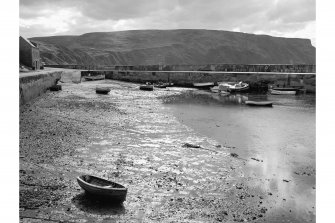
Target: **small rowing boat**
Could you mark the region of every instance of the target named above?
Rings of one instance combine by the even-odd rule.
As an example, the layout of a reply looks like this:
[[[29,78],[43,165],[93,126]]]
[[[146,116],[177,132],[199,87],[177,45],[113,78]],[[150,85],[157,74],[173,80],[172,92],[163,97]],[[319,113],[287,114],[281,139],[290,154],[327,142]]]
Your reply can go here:
[[[244,104],[251,106],[261,106],[272,107],[273,102],[269,101],[252,101],[248,100],[244,102],[246,103]]]
[[[249,89],[249,84],[245,83],[244,84],[241,80],[241,82],[218,82],[219,87],[223,88],[227,88],[227,91],[232,92],[241,92],[245,91]]]
[[[214,86],[214,82],[207,82],[205,83],[193,83],[193,86],[200,89],[209,89]]]
[[[108,94],[111,90],[111,88],[107,87],[96,87],[96,93],[99,94]]]
[[[297,91],[295,90],[292,91],[288,90],[278,90],[270,89],[270,93],[274,95],[295,95]]]
[[[120,184],[113,182],[97,177],[89,175],[84,175],[77,177],[77,181],[81,188],[85,190],[85,192],[89,193],[89,194],[97,196],[97,197],[106,198],[110,199],[111,201],[120,202],[120,203],[124,201],[125,201],[127,193],[127,188],[126,188]]]
[[[145,84],[147,85],[142,85],[138,88],[141,90],[148,91],[153,91],[153,85]]]

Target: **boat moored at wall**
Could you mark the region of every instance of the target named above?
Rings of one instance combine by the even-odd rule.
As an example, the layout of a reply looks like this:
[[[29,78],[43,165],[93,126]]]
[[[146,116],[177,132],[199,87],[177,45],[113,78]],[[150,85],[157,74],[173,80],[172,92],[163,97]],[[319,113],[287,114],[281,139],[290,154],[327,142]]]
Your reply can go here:
[[[270,90],[270,94],[275,95],[296,95],[297,91],[295,90],[280,90],[270,89],[269,92]]]
[[[214,82],[207,82],[203,83],[193,83],[193,86],[199,89],[211,89],[209,88],[214,87]]]

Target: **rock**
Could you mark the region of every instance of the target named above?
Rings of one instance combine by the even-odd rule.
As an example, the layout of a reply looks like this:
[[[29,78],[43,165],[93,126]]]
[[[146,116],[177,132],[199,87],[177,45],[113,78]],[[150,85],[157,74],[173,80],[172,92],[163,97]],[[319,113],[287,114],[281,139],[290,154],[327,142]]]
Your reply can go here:
[[[201,146],[200,145],[196,145],[188,143],[186,143],[181,147],[192,148],[201,148]]]
[[[230,153],[230,156],[237,158],[238,156],[238,154],[234,153]]]
[[[289,182],[289,180],[283,179],[284,182]]]
[[[265,212],[266,214],[267,208],[263,207],[264,208],[261,208],[260,212],[264,214]]]

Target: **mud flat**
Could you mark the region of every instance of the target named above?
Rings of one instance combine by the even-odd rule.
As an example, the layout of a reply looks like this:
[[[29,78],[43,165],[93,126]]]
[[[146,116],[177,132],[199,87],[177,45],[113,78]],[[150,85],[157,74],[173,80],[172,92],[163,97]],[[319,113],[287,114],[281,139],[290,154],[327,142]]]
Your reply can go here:
[[[272,207],[269,191],[262,191],[247,185],[243,168],[246,164],[245,160],[230,154],[229,147],[221,145],[215,140],[198,133],[178,120],[173,114],[172,110],[164,106],[161,97],[180,94],[186,89],[180,88],[156,89],[152,92],[140,91],[137,84],[106,80],[101,81],[76,83],[62,83],[62,92],[49,92],[20,107],[20,222],[29,222],[174,222],[257,222],[265,220]],[[82,174],[92,174],[120,183],[128,188],[127,200],[121,205],[111,204],[88,198],[76,182],[76,177]],[[95,95],[95,86],[107,86],[113,89],[108,95]]]

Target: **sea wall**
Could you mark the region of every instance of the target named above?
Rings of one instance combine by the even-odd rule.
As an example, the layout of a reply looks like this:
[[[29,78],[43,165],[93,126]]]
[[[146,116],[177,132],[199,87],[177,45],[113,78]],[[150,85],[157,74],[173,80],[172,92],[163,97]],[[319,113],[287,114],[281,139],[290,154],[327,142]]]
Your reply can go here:
[[[260,88],[264,89],[269,84],[274,84],[280,86],[300,86],[305,88],[310,93],[316,93],[316,77],[315,73],[292,73],[270,72],[265,72],[261,73],[255,72],[221,72],[191,71],[187,72],[183,71],[130,71],[111,70],[107,71],[98,70],[94,71],[81,71],[81,76],[104,74],[107,79],[110,79],[126,81],[142,83],[149,82],[171,82],[178,86],[192,87],[194,82],[210,82],[233,81],[241,81],[249,83],[251,88],[256,90]]]
[[[114,70],[121,70],[150,71],[215,71],[236,72],[274,72],[297,73],[316,73],[316,65],[298,64],[208,64],[206,65],[146,65],[124,66],[114,66]]]
[[[45,65],[46,67],[63,68],[71,69],[92,70],[108,70],[131,71],[214,71],[237,72],[274,72],[297,73],[316,73],[316,65],[300,64],[217,64],[195,65],[113,65],[109,66],[95,65],[84,65],[68,64],[66,65]]]
[[[41,72],[21,73],[19,79],[20,101],[20,105],[24,104],[37,97],[43,93],[49,88],[60,80],[63,71],[39,71]]]

